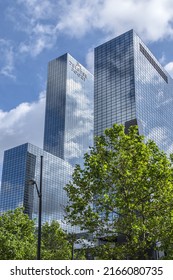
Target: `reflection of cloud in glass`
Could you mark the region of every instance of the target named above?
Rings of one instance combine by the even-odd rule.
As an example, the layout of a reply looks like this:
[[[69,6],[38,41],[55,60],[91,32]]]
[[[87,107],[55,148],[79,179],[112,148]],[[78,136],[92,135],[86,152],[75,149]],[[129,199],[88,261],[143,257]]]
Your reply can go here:
[[[42,192],[42,222],[54,220],[64,220],[64,208],[67,203],[67,196],[64,187],[69,181],[71,179],[71,175],[73,171],[73,167],[67,162],[51,154],[46,152],[39,148],[31,144],[24,144],[6,151],[4,159],[4,171],[2,179],[1,200],[1,211],[4,211],[8,209],[14,209],[19,206],[24,206],[27,212],[30,213],[31,218],[37,218],[38,212],[38,195],[35,187],[27,185],[30,179],[34,179],[40,188],[40,167],[41,157],[43,154],[43,169]]]
[[[67,138],[69,139],[71,134],[74,137],[83,133],[88,133],[91,131],[93,124],[93,109],[92,100],[87,96],[81,83],[80,82],[76,82],[72,79],[71,79],[67,81],[67,117],[71,118],[74,117],[74,118],[73,122],[70,122],[69,125],[67,123],[68,129],[71,131],[67,132]],[[79,128],[75,125],[79,125],[80,129],[77,129]]]
[[[64,192],[64,187],[69,181],[71,177],[73,170],[72,166],[67,162],[44,151],[43,160],[43,212],[42,216],[44,221],[51,221],[52,217],[56,220],[64,220],[64,208],[67,203],[67,198],[65,190]],[[40,158],[38,154],[37,158],[36,171],[36,180],[39,185],[40,167]],[[38,198],[35,190],[34,197],[34,216],[36,216],[38,212]]]
[[[76,82],[76,78],[74,74],[70,73],[72,77],[67,80],[67,86],[66,109],[66,120],[65,151],[65,159],[69,161],[74,165],[75,163],[80,162],[84,154],[88,149],[88,147],[92,145],[92,137],[91,137],[93,130],[93,106],[92,102],[93,97],[92,84],[92,76],[90,73],[90,83],[87,81],[89,74],[85,80],[79,79],[78,78]]]
[[[3,187],[0,194],[0,213],[4,211],[11,210],[12,210],[18,207],[22,207],[23,205],[23,185],[18,183],[16,183],[14,184],[10,179],[3,182]],[[11,199],[13,196],[13,200]],[[5,199],[5,204],[4,202]]]
[[[171,153],[173,153],[173,149],[172,132],[169,128],[169,127],[165,125],[166,126],[158,127],[154,127],[148,134],[146,138],[146,140],[151,139],[157,144],[160,149],[167,153],[168,156]]]
[[[173,152],[173,121],[172,123],[173,115],[173,97],[172,93],[173,85],[173,81],[169,75],[167,74],[148,49],[149,48],[145,47],[146,54],[149,54],[149,59],[141,52],[139,47],[142,43],[139,37],[135,36],[135,49],[136,47],[135,56],[135,79],[136,81],[135,86],[136,114],[138,122],[140,128],[142,124],[142,134],[144,134],[147,139],[151,139],[155,141],[159,148],[167,153]]]
[[[136,77],[136,82],[140,81],[139,82],[145,85],[146,84],[150,84],[155,85],[160,84],[161,78],[160,76],[154,67],[150,63],[143,54],[139,52],[137,55],[137,60],[143,61],[141,62],[143,63],[138,63],[138,75]],[[149,75],[146,75],[147,68],[150,73]]]
[[[76,143],[71,140],[71,141],[65,143],[65,148],[66,158],[69,159],[76,158],[84,156],[83,155],[82,151],[83,151],[82,147],[83,146],[78,143]]]
[[[42,217],[43,223],[46,221],[50,222],[53,220],[57,220],[60,224],[64,230],[70,231],[72,230],[71,226],[66,224],[64,219],[65,213],[65,208],[67,204],[68,199],[64,188],[71,178],[72,173],[74,168],[67,162],[48,153],[44,152],[43,171],[43,206]],[[36,198],[34,212],[36,218],[38,211],[38,198]],[[39,167],[38,170],[39,172]],[[39,176],[38,179],[39,181]]]

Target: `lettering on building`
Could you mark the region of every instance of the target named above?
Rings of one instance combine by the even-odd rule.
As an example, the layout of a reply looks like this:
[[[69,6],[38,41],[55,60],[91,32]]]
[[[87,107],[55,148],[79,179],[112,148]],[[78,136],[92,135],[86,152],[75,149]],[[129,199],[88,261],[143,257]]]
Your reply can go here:
[[[87,79],[87,74],[83,71],[82,70],[82,66],[77,62],[76,64],[70,61],[69,60],[69,64],[71,67],[71,71],[72,71],[79,77],[83,80],[85,81],[86,77]]]

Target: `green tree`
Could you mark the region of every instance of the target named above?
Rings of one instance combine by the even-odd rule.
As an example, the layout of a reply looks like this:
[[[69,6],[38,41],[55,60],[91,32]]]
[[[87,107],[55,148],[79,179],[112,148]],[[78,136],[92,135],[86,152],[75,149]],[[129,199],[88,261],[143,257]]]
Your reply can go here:
[[[131,127],[127,136],[124,132],[124,127],[121,125],[113,125],[111,129],[106,129],[104,135],[96,139],[95,147],[91,148],[89,153],[85,154],[84,159],[84,169],[77,165],[73,174],[72,180],[65,188],[69,198],[69,203],[66,209],[67,213],[67,220],[73,225],[79,225],[82,229],[91,233],[96,237],[107,241],[103,246],[96,246],[98,258],[105,259],[153,259],[152,252],[157,249],[166,252],[166,259],[173,259],[173,173],[172,162],[167,157],[165,153],[161,151],[153,141],[144,141],[144,137],[138,134],[138,130],[136,126]]]
[[[72,247],[68,239],[68,235],[62,229],[57,221],[52,221],[51,224],[45,223],[42,227],[42,242],[41,255],[42,259],[49,260],[66,260],[71,259],[72,249]]]
[[[0,216],[0,260],[14,260],[35,259],[36,257],[36,247],[35,228],[34,221],[29,219],[28,215],[24,214],[22,208],[18,208],[13,211],[9,211],[5,213]]]

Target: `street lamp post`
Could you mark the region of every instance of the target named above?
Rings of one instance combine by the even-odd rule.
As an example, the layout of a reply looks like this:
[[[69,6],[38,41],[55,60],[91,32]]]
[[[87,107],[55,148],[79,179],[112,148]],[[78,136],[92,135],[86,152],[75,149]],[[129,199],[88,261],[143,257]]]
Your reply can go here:
[[[41,223],[42,207],[42,178],[43,162],[43,156],[41,156],[40,169],[40,189],[38,189],[38,186],[35,180],[31,179],[30,181],[29,179],[29,184],[31,185],[35,185],[37,192],[39,200],[39,208],[38,225],[38,237],[37,254],[37,260],[40,260],[41,258]]]

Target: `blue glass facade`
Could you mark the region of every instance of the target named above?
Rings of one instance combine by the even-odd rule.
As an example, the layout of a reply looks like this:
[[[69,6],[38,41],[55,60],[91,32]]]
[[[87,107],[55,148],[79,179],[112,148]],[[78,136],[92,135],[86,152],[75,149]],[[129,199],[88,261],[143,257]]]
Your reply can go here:
[[[136,116],[139,127],[140,133],[145,135],[147,139],[152,139],[156,142],[160,149],[164,151],[168,154],[173,153],[173,84],[173,80],[165,70],[160,64],[150,51],[144,44],[140,38],[134,33],[134,60],[135,82],[135,94],[136,112]]]
[[[94,93],[94,135],[101,135],[106,128],[111,126],[115,123],[121,123],[125,125],[131,121],[138,124],[140,133],[145,135],[146,139],[153,139],[161,149],[168,153],[173,152],[173,101],[173,81],[168,74],[134,31],[131,30],[99,46],[95,50],[95,70]]]
[[[31,144],[27,143],[5,151],[2,179],[3,177],[2,185],[1,198],[2,200],[1,211],[5,211],[14,209],[17,207],[24,207],[26,212],[32,219],[37,218],[38,212],[38,196],[36,190],[36,188],[28,184],[30,179],[34,178],[39,188],[40,180],[40,164],[41,156],[43,156],[43,168],[42,189],[43,193],[42,200],[42,222],[57,220],[63,225],[64,215],[64,207],[68,201],[64,190],[63,189],[64,185],[68,182],[72,173],[73,169],[71,165],[58,157],[54,156]]]
[[[70,226],[64,223],[64,208],[67,202],[67,198],[64,187],[70,180],[75,164],[82,164],[84,154],[93,143],[93,75],[89,72],[69,54],[65,54],[49,63],[47,88],[44,140],[44,148],[42,149],[28,143],[19,146],[6,151],[5,150],[1,189],[1,200],[0,211],[3,212],[17,207],[24,206],[26,212],[32,219],[37,218],[38,212],[38,197],[35,188],[28,185],[28,181],[34,178],[39,188],[40,174],[40,157],[43,156],[43,199],[42,222],[54,220],[58,220],[66,230],[70,230]]]
[[[133,37],[133,32],[128,32],[110,41],[103,44],[95,49],[95,72],[94,95],[94,135],[101,135],[106,128],[111,126],[115,123],[124,123],[136,117],[135,94],[134,60]]]
[[[70,54],[66,54],[49,62],[48,73],[44,141],[44,146],[43,150],[30,144],[24,144],[5,152],[3,169],[1,193],[1,211],[23,206],[31,218],[37,217],[38,205],[38,199],[35,190],[28,186],[28,180],[34,177],[39,186],[40,166],[40,156],[43,155],[43,222],[55,219],[63,221],[64,209],[67,199],[63,187],[69,180],[75,164],[82,164],[83,155],[93,143],[93,76],[78,62]],[[153,139],[161,149],[169,153],[173,152],[173,81],[168,74],[134,31],[131,30],[99,46],[95,50],[94,108],[94,135],[101,135],[107,127],[111,127],[114,123],[123,124],[137,123],[139,127],[139,132],[147,138]]]
[[[44,150],[69,162],[73,165],[80,163],[84,153],[92,143],[93,125],[93,75],[89,72],[69,54],[65,54],[59,58],[55,59],[49,63],[48,72],[47,94],[46,101],[45,129],[44,136]]]

